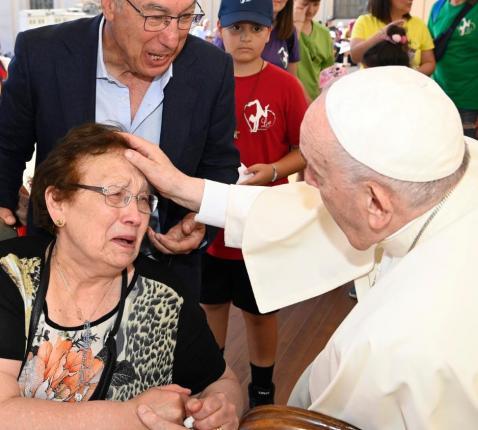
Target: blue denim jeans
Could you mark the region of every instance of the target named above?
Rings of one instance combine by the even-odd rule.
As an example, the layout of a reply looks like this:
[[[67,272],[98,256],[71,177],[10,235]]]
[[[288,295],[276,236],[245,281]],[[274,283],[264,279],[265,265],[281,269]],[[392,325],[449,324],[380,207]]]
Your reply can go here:
[[[459,111],[465,135],[477,139],[478,137],[477,131],[478,121],[478,110],[467,110],[459,109]]]

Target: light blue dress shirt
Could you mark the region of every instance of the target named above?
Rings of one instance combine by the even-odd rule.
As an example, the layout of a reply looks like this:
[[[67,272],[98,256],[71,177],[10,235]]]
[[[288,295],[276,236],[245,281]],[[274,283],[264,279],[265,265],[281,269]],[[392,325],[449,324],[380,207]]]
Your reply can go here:
[[[125,131],[143,138],[151,142],[156,142],[160,145],[164,93],[164,89],[173,75],[173,65],[171,64],[164,74],[155,78],[149,87],[134,118],[131,117],[129,88],[117,80],[108,73],[104,64],[103,53],[102,34],[105,21],[103,17],[99,27],[97,66],[96,105],[96,122],[121,126]]]

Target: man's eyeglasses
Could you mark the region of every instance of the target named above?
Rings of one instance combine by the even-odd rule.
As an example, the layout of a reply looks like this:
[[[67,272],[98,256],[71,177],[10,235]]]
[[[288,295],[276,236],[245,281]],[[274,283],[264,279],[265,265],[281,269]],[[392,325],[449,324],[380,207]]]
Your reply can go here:
[[[81,184],[71,184],[72,186],[83,189],[99,193],[104,195],[106,205],[113,207],[120,208],[128,206],[132,199],[136,199],[138,208],[139,211],[146,214],[150,214],[154,212],[157,206],[158,200],[157,196],[145,192],[134,195],[128,190],[122,187],[114,185],[99,187],[101,186],[93,186]]]
[[[172,20],[177,20],[178,29],[183,30],[189,30],[193,25],[197,25],[205,15],[199,3],[195,2],[199,8],[201,13],[195,14],[186,13],[178,16],[158,15],[144,15],[144,13],[129,0],[126,0],[129,5],[140,15],[144,18],[144,30],[150,32],[155,32],[162,31],[171,24]]]

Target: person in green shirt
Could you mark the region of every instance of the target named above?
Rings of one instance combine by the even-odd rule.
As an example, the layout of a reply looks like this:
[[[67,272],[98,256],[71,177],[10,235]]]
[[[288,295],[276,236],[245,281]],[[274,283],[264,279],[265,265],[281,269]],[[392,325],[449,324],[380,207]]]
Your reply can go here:
[[[477,127],[478,119],[478,81],[477,77],[478,65],[478,6],[474,5],[462,19],[452,34],[443,57],[438,61],[432,77],[443,89],[454,102],[458,109],[462,120],[465,135],[474,138],[478,137]],[[450,27],[452,23],[465,4],[465,0],[439,0],[433,7],[428,23],[431,34],[435,38]]]
[[[317,98],[320,93],[319,82],[319,75],[322,70],[334,64],[333,43],[328,30],[326,27],[313,21],[314,16],[317,14],[320,6],[320,0],[295,0],[294,5],[294,22],[297,32],[300,36],[299,41],[301,59],[298,65],[297,76],[304,86],[307,93],[311,100]]]

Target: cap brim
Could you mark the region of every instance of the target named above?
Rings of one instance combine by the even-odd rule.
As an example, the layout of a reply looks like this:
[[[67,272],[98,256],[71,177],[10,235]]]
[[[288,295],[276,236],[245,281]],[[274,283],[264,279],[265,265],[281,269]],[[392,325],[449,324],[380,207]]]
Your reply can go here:
[[[269,27],[273,24],[270,18],[261,14],[256,13],[247,11],[242,12],[237,12],[229,14],[224,15],[219,18],[220,23],[223,27],[227,27],[236,23],[241,22],[250,22],[263,25]]]

